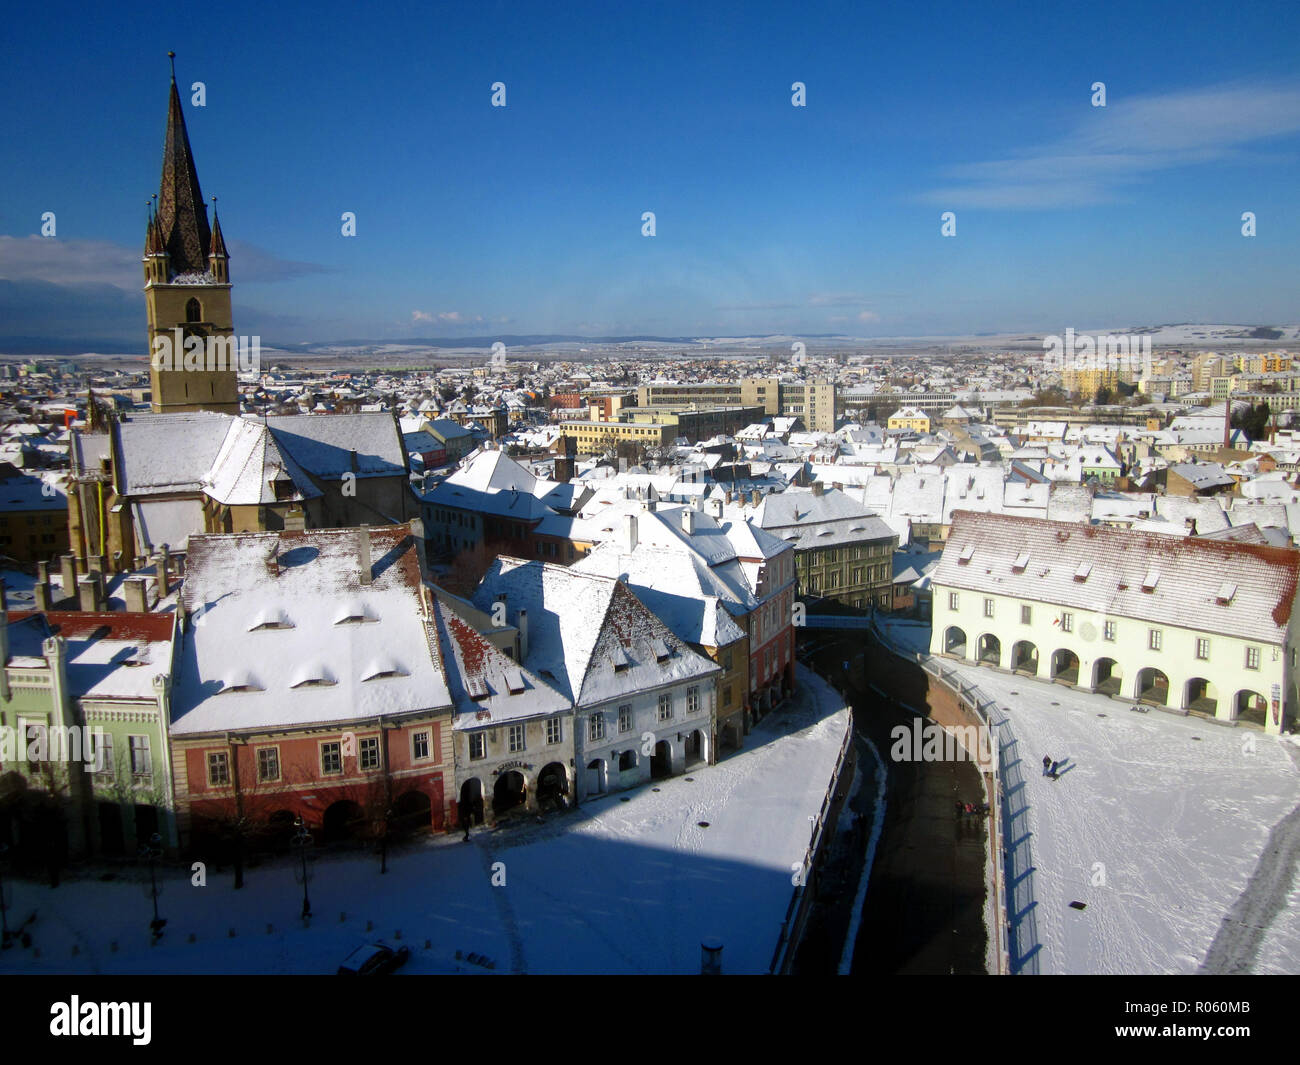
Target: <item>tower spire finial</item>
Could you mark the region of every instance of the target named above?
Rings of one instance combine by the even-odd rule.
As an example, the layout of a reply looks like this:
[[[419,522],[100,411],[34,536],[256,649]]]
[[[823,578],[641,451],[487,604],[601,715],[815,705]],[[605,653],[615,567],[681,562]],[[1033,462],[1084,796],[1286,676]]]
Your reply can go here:
[[[175,56],[175,51],[169,51],[167,54],[169,58],[171,67],[171,78],[174,84],[175,80],[175,66],[174,62]]]

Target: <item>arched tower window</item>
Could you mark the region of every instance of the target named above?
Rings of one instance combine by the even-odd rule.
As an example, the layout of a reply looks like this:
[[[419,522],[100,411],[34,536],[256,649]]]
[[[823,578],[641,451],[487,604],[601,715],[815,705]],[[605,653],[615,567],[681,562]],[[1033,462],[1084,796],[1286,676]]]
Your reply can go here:
[[[202,312],[200,303],[197,298],[190,298],[186,304],[186,322],[198,322],[202,321]]]

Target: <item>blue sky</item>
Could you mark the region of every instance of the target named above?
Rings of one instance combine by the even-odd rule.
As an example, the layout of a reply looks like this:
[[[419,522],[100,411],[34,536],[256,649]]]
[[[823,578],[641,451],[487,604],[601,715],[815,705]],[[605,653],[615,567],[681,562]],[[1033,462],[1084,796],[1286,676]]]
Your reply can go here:
[[[625,334],[845,333],[863,336],[946,334],[1172,322],[1296,322],[1300,138],[1300,5],[1292,3],[905,4],[611,4],[281,5],[230,3],[206,7],[24,5],[7,16],[0,119],[0,336],[145,341],[140,266],[146,199],[158,189],[171,48],[205,196],[217,195],[232,256],[236,328],[274,342],[538,333]],[[57,238],[38,238],[43,211],[56,212]],[[940,236],[942,211],[957,212],[956,237]],[[340,235],[342,211],[357,213],[357,237]],[[1241,212],[1256,212],[1258,236],[1241,236]],[[1106,82],[1107,108],[1091,107],[1092,82]],[[491,107],[491,83],[506,83],[506,108]],[[206,83],[206,107],[189,105],[192,82]],[[792,82],[806,83],[807,107],[791,106]],[[642,212],[655,211],[657,235],[641,236]]]

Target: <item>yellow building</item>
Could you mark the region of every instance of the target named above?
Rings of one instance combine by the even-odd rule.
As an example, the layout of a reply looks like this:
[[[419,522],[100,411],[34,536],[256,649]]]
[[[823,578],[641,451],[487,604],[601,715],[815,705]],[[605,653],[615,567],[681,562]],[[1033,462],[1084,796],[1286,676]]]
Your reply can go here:
[[[922,411],[912,407],[902,407],[887,419],[887,428],[891,430],[908,430],[923,433],[929,433],[931,426],[931,421],[929,415]]]

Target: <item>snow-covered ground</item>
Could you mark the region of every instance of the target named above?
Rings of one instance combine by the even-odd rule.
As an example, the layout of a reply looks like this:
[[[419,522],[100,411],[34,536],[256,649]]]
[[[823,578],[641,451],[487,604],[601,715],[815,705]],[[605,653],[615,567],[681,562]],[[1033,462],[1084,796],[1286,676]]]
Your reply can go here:
[[[1130,710],[1131,703],[943,659],[1005,709],[1028,766],[1026,773],[1042,973],[1189,973],[1198,971],[1292,973],[1300,969],[1300,888],[1293,876],[1300,849],[1300,816],[1287,818],[1300,804],[1299,750],[1289,738],[1220,726],[1204,719]],[[1045,754],[1066,763],[1057,781],[1044,777],[1037,764]],[[894,633],[898,643],[919,644],[916,626]]]
[[[207,887],[192,887],[188,877],[168,876],[159,907],[168,924],[160,945],[149,947],[147,884],[70,879],[57,889],[22,881],[5,883],[11,927],[37,909],[31,932],[40,957],[18,947],[0,955],[0,972],[179,973],[330,973],[359,942],[380,938],[394,944],[397,930],[413,953],[403,973],[488,972],[486,967],[455,959],[456,951],[487,956],[497,972],[560,973],[698,973],[702,938],[722,937],[724,972],[766,973],[793,890],[792,866],[801,862],[850,719],[840,700],[823,681],[801,668],[799,695],[749,734],[744,751],[638,791],[593,800],[563,818],[478,833],[470,844],[446,837],[390,857],[388,875],[379,876],[377,856],[325,857],[314,863],[309,888],[315,917],[309,929],[298,920],[303,892],[287,859],[251,868],[242,892],[231,889],[231,873],[209,870]]]

